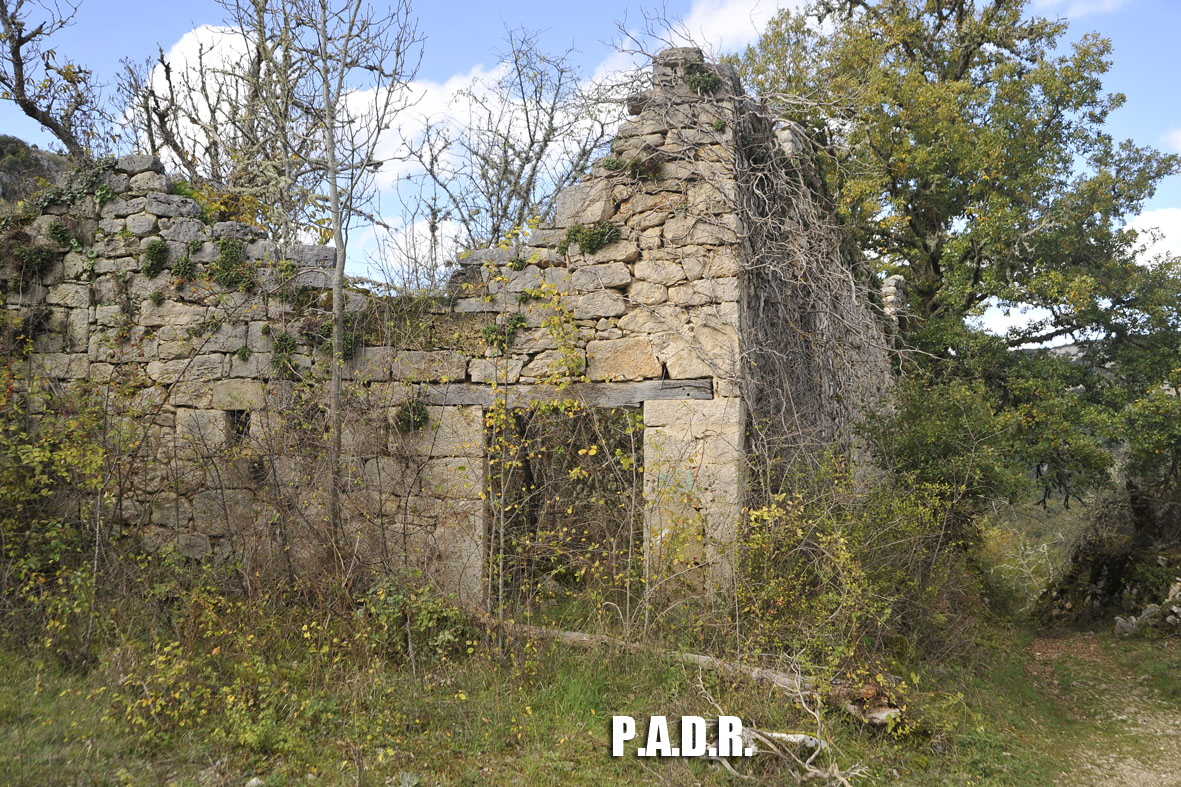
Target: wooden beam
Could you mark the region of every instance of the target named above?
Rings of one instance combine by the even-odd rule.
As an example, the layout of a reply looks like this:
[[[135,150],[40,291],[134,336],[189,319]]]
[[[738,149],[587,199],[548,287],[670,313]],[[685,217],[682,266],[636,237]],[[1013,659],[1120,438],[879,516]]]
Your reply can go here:
[[[429,405],[477,405],[489,407],[501,401],[511,407],[522,407],[533,403],[563,399],[572,399],[593,407],[639,407],[646,400],[713,399],[712,378],[687,380],[655,380],[635,382],[574,383],[562,388],[550,385],[534,385],[518,384],[497,386],[463,383],[441,384],[420,384],[419,389],[420,399]]]

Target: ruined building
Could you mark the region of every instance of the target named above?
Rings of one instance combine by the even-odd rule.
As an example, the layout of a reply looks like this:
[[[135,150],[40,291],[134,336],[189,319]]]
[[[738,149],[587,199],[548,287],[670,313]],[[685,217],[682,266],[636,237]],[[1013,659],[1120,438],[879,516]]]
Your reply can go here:
[[[649,563],[672,560],[716,587],[730,582],[747,494],[786,465],[848,438],[847,427],[887,378],[882,327],[808,187],[799,138],[744,94],[732,69],[705,63],[697,49],[671,49],[656,57],[650,90],[629,100],[632,117],[590,174],[558,197],[555,220],[516,243],[461,258],[447,297],[412,302],[351,291],[341,515],[332,558],[344,568],[411,563],[462,596],[482,600],[506,521],[496,477],[506,465],[493,416],[542,402],[577,401],[583,409],[643,414],[633,473],[641,506],[637,529]],[[300,569],[325,549],[325,501],[326,309],[333,249],[319,245],[280,250],[254,227],[234,222],[206,223],[199,203],[176,193],[158,160],[127,155],[42,204],[41,215],[8,230],[8,248],[45,265],[9,264],[5,296],[11,319],[37,325],[28,378],[41,395],[86,380],[124,420],[117,484],[104,506],[108,527],[153,549],[169,543],[191,559],[240,559],[246,574]]]

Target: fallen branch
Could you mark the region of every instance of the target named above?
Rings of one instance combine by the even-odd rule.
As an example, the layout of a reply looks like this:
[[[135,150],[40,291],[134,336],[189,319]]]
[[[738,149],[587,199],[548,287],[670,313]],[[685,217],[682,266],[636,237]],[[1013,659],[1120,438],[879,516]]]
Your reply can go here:
[[[559,642],[580,647],[610,646],[636,652],[655,650],[682,662],[714,671],[732,678],[739,677],[773,685],[792,694],[814,694],[870,726],[881,727],[897,721],[901,716],[901,710],[894,705],[882,688],[872,684],[851,686],[836,681],[825,686],[800,675],[747,665],[710,656],[662,649],[629,642],[610,636],[547,628],[525,624],[498,620],[481,612],[480,619],[489,627],[501,627],[510,634]]]

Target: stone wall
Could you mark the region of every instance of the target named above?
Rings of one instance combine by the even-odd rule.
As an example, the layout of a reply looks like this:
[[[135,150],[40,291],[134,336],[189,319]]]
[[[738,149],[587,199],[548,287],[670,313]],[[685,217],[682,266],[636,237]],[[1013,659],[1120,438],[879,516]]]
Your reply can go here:
[[[579,184],[560,194],[553,223],[532,232],[524,243],[479,251],[462,258],[448,294],[413,319],[446,326],[429,343],[387,330],[397,303],[353,291],[348,306],[366,340],[347,363],[343,533],[325,539],[326,426],[323,408],[328,358],[317,346],[333,249],[319,245],[280,250],[250,225],[203,222],[198,202],[175,194],[158,160],[127,155],[30,221],[22,242],[53,249],[61,258],[34,278],[10,271],[6,296],[9,310],[45,309],[31,366],[50,381],[116,383],[121,409],[144,427],[111,515],[153,545],[173,541],[190,558],[238,556],[249,566],[296,572],[329,557],[345,566],[418,564],[441,584],[475,600],[482,597],[488,523],[484,417],[487,410],[565,396],[595,406],[643,408],[645,543],[651,563],[699,566],[712,586],[727,583],[747,485],[751,315],[752,260],[766,260],[752,241],[748,145],[770,126],[727,68],[705,64],[698,50],[673,48],[656,57],[651,90],[628,101],[634,118],[622,126],[610,152]]]

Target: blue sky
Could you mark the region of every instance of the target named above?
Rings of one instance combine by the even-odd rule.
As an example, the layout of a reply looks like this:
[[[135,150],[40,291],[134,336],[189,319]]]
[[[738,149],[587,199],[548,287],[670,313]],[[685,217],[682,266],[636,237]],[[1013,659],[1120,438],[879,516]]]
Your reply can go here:
[[[1115,64],[1106,81],[1107,89],[1127,94],[1128,104],[1111,116],[1110,130],[1115,136],[1181,153],[1181,81],[1176,64],[1181,17],[1181,3],[1176,0],[1033,0],[1034,11],[1052,17],[1063,16],[1071,21],[1070,39],[1094,30],[1113,40]],[[613,54],[609,41],[616,35],[618,20],[640,21],[641,5],[623,2],[573,3],[536,0],[502,0],[498,2],[418,2],[414,8],[427,42],[419,78],[439,90],[451,79],[494,66],[506,25],[543,31],[543,44],[550,49],[576,48],[576,60],[590,74]],[[210,0],[190,0],[184,3],[96,0],[82,0],[75,25],[59,34],[57,51],[91,68],[101,80],[113,84],[124,57],[139,61],[154,56],[158,45],[169,51],[191,28],[219,22],[222,8]],[[797,5],[791,0],[669,0],[666,13],[684,18],[719,50],[735,49],[755,38],[760,24],[780,5]],[[1164,182],[1136,226],[1159,225],[1167,232],[1169,248],[1181,255],[1181,176]],[[51,139],[7,101],[0,104],[0,132],[10,133],[45,146]]]

